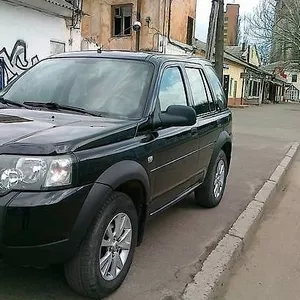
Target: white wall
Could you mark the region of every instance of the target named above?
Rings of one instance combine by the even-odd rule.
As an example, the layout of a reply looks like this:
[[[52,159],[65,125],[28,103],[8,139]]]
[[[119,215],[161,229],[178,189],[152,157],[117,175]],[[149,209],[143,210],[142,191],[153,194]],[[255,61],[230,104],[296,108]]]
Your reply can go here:
[[[291,71],[289,72],[290,71],[286,72],[288,77],[287,76],[287,81],[288,83],[292,83],[299,91],[300,89],[300,72],[298,71]],[[292,75],[297,75],[297,82],[292,82]]]
[[[5,79],[6,83],[23,71],[38,60],[48,57],[51,53],[50,40],[65,43],[65,51],[76,50],[80,50],[81,38],[80,31],[74,31],[70,35],[70,29],[67,28],[65,19],[45,14],[44,13],[20,6],[7,4],[0,0],[0,57],[5,58],[6,70]],[[13,58],[12,56],[9,62],[7,56],[11,56],[13,50],[16,44],[19,40],[24,41],[17,47]],[[69,45],[69,40],[72,36],[73,45]],[[23,46],[26,45],[25,51]]]

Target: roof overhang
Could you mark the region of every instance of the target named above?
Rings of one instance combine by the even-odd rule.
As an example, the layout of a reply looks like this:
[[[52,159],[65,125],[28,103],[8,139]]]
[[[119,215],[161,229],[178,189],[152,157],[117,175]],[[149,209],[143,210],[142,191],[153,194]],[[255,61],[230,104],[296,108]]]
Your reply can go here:
[[[52,15],[60,17],[68,18],[72,18],[73,9],[72,5],[63,0],[6,0],[6,2],[16,5],[18,5],[46,13]]]

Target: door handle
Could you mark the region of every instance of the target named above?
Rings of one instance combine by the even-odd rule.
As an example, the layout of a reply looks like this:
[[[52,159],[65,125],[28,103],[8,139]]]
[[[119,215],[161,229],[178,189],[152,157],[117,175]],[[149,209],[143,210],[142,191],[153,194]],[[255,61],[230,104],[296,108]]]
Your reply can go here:
[[[197,136],[198,134],[198,129],[195,127],[191,129],[191,132],[192,136]]]

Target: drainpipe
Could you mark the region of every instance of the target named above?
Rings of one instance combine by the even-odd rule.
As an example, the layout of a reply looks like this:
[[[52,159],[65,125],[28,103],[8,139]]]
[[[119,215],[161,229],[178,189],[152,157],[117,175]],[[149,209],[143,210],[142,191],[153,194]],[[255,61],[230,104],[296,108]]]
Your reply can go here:
[[[137,21],[141,22],[141,4],[142,0],[137,0]],[[141,35],[139,30],[137,33],[136,31],[136,52],[139,52],[140,48],[140,43]]]
[[[163,53],[167,52],[166,51],[165,39],[165,35],[166,19],[166,12],[167,4],[167,0],[164,0],[164,7],[163,22],[163,33],[162,31],[163,39]]]

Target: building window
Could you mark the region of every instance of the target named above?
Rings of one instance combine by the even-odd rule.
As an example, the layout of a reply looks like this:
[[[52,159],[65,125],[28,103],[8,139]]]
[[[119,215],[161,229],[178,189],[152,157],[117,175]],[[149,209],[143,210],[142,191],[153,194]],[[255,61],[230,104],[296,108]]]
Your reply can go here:
[[[252,96],[256,97],[257,95],[258,97],[258,92],[257,94],[258,88],[258,82],[254,81],[253,83],[253,87]]]
[[[237,81],[234,81],[233,94],[233,98],[237,98]]]
[[[131,3],[126,5],[118,6],[113,6],[112,9],[112,23],[113,21],[112,28],[113,29],[112,34],[114,36],[122,36],[131,35],[132,31],[132,7]]]
[[[227,22],[228,22],[228,17],[225,17],[224,21]]]
[[[260,81],[252,80],[250,81],[249,96],[250,97],[259,97],[260,93],[261,85]]]
[[[229,96],[232,96],[233,82],[233,78],[230,79],[229,88]]]
[[[187,38],[186,42],[188,45],[192,45],[193,41],[194,27],[194,19],[192,17],[188,17],[187,28]]]
[[[292,82],[295,83],[298,81],[297,75],[292,75]]]
[[[65,43],[56,41],[52,41],[51,39],[50,44],[50,54],[53,55],[61,53],[64,53],[65,51]]]

